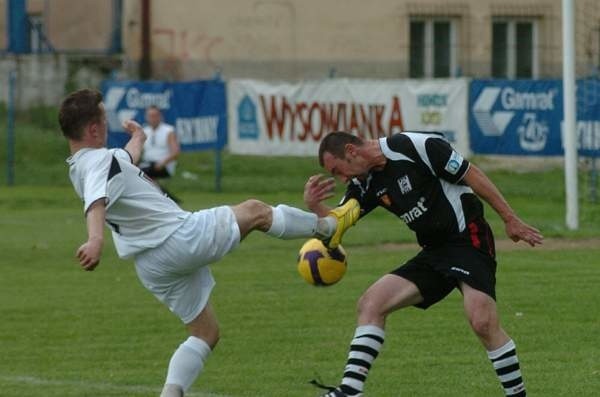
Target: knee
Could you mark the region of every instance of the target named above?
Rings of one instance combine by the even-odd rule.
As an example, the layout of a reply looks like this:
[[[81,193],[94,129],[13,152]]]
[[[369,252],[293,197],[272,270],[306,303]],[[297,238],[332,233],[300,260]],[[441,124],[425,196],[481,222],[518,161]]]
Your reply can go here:
[[[261,225],[270,224],[272,217],[272,207],[259,200],[255,199],[248,199],[241,204],[245,209],[247,214],[250,214],[254,220],[253,225],[260,227]]]
[[[494,326],[493,322],[489,315],[482,313],[472,315],[469,319],[469,322],[471,327],[475,333],[477,335],[481,338],[485,338],[491,335],[493,330]]]
[[[364,320],[371,321],[375,319],[381,319],[385,318],[385,313],[384,313],[382,304],[375,299],[369,294],[364,294],[359,300],[357,304],[357,313],[359,318]]]
[[[201,327],[191,327],[189,330],[190,335],[200,339],[204,341],[212,350],[218,343],[220,339],[220,329],[217,323],[213,324],[207,325],[206,324]]]

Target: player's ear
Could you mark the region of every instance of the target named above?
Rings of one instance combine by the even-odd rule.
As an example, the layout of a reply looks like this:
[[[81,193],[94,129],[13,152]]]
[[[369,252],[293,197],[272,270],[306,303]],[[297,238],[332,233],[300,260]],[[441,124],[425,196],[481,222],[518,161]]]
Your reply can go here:
[[[102,134],[101,127],[101,123],[100,123],[96,121],[92,121],[86,128],[86,132],[89,133],[90,137],[94,139],[96,139],[100,138]]]
[[[355,157],[357,153],[357,146],[351,143],[347,143],[344,148],[345,157],[348,158]]]

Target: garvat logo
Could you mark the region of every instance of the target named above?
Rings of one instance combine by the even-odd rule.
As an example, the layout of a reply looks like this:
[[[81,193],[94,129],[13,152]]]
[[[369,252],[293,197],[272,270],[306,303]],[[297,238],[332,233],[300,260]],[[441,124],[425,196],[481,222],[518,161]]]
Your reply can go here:
[[[123,87],[111,87],[104,96],[104,105],[110,130],[114,132],[124,132],[122,125],[123,121],[136,118],[137,110],[133,109],[123,109],[117,110],[121,102],[127,91],[127,89]]]
[[[535,132],[539,122],[529,116],[537,111],[554,111],[554,99],[557,94],[557,89],[537,92],[520,92],[511,87],[485,87],[474,102],[472,111],[475,120],[485,136],[502,136],[518,111],[528,111],[523,117],[519,128],[521,136],[527,136],[527,141],[524,146],[521,138],[522,149],[536,151],[545,146],[546,140],[539,139],[534,142],[530,141],[532,137],[540,137],[545,134]],[[492,111],[496,104],[500,97],[500,110]]]
[[[400,215],[400,218],[407,224],[411,223],[428,211],[428,209],[425,205],[425,198],[421,197],[418,201],[416,205],[412,209],[405,213]]]
[[[522,149],[529,151],[540,151],[544,149],[548,140],[549,128],[546,122],[537,120],[536,113],[525,113],[523,119],[522,124],[516,129],[519,136],[519,142]]]
[[[491,112],[491,110],[500,94],[502,88],[496,87],[485,87],[476,100],[473,106],[473,116],[484,136],[499,136],[503,135],[506,128],[514,116],[514,112],[501,111]]]
[[[245,95],[238,105],[238,135],[240,139],[250,139],[257,140],[259,136],[259,132],[256,114],[256,107],[248,95]]]
[[[173,94],[171,90],[167,90],[160,92],[141,92],[138,88],[134,87],[127,88],[118,86],[109,88],[104,96],[104,103],[110,130],[114,132],[124,132],[122,125],[123,121],[136,118],[139,110],[143,110],[150,106],[157,106],[160,110],[170,109],[170,104]]]

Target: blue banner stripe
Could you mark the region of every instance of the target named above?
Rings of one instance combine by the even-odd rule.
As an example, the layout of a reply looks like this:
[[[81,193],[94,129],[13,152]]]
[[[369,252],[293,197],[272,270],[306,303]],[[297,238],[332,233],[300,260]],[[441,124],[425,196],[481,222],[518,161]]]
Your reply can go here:
[[[227,116],[225,83],[220,80],[204,80],[199,81],[167,83],[163,82],[103,81],[102,88],[109,126],[108,147],[122,147],[128,141],[128,136],[121,128],[121,121],[125,119],[133,119],[143,125],[145,110],[148,106],[154,105],[160,108],[165,122],[174,126],[176,131],[183,151],[193,151],[215,149],[221,149],[227,144]]]

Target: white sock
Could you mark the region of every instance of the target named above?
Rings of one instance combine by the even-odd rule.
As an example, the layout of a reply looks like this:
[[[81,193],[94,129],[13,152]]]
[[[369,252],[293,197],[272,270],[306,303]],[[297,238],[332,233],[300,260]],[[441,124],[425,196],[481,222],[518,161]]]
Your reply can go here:
[[[282,204],[272,208],[272,225],[266,233],[271,236],[283,239],[291,239],[316,236],[323,237],[329,237],[335,229],[336,225],[336,220],[330,217],[320,218],[315,214]]]
[[[385,331],[381,328],[375,325],[364,325],[357,327],[351,344],[347,363],[341,385],[340,384],[339,389],[350,396],[356,395],[362,393],[368,373],[374,361],[378,355],[384,342],[385,335]]]
[[[174,353],[170,361],[166,380],[165,384],[178,385],[186,392],[191,386],[202,370],[204,363],[211,351],[211,349],[206,342],[199,338],[192,336],[182,343]]]
[[[526,397],[526,392],[520,369],[519,361],[517,356],[515,342],[511,339],[504,345],[493,351],[488,351],[488,356],[491,361],[494,368],[505,392],[506,396],[521,397]]]

